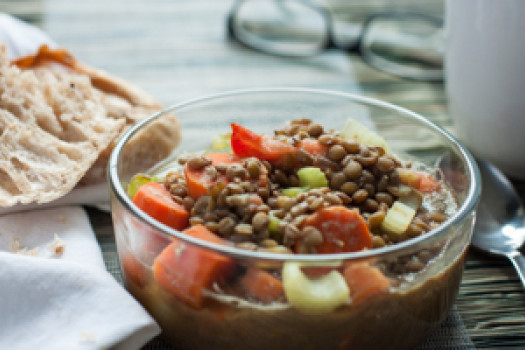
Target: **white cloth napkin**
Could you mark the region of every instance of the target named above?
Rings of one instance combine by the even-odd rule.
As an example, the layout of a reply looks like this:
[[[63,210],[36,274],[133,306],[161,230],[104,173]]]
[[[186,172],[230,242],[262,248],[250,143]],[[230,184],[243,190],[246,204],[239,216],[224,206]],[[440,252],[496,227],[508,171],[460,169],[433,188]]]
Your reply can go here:
[[[76,189],[66,196],[47,205],[23,205],[0,209],[0,349],[138,349],[160,332],[159,327],[136,300],[106,271],[101,252],[86,213],[78,204],[108,204],[108,192],[107,183],[94,186]],[[6,42],[12,58],[33,53],[43,43],[55,45],[45,33],[6,14],[0,14],[0,41]]]
[[[22,204],[10,207],[0,207],[0,215],[17,212],[32,210],[36,210],[67,205],[88,205],[96,207],[102,210],[109,211],[109,190],[107,182],[93,185],[79,187],[75,188],[66,195],[51,202],[40,204]]]

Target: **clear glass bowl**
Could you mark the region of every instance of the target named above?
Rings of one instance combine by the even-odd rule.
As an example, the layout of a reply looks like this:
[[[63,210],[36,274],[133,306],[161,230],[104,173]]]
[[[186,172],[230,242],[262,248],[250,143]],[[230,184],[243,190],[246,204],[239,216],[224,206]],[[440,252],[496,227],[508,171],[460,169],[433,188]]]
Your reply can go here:
[[[108,172],[111,190],[112,214],[118,252],[126,287],[160,324],[164,336],[178,349],[376,349],[408,349],[418,344],[439,327],[454,303],[461,280],[466,252],[472,233],[476,207],[480,193],[480,177],[472,156],[448,133],[421,116],[399,107],[376,100],[343,93],[303,89],[265,89],[231,92],[195,100],[169,108],[152,116],[129,131],[116,145],[110,159]],[[348,117],[359,119],[384,137],[392,150],[402,158],[418,160],[430,166],[440,168],[444,177],[456,193],[458,210],[437,229],[407,241],[377,249],[344,254],[294,255],[254,252],[206,242],[187,236],[156,221],[137,208],[126,194],[126,184],[136,172],[145,172],[158,162],[177,153],[204,150],[219,133],[228,132],[233,120],[259,133],[271,133],[293,118],[310,118],[329,128],[340,129]],[[206,302],[199,308],[192,307],[158,284],[151,269],[155,258],[173,240],[181,240],[188,248],[212,251],[233,262],[240,269],[252,266],[268,266],[278,271],[289,261],[328,267],[365,263],[382,271],[391,281],[390,290],[359,302],[354,301],[329,311],[313,313],[301,311],[285,302],[265,305],[227,295],[227,291],[214,289],[203,292]],[[174,122],[174,114],[180,124],[180,135],[163,126]],[[414,270],[406,267],[413,260],[423,261],[423,268]]]

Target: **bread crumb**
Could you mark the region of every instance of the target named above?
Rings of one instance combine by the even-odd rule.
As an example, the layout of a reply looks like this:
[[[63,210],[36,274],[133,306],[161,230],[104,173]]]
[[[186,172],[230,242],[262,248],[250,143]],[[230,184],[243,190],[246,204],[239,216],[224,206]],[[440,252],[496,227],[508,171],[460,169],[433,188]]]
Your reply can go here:
[[[9,247],[9,251],[13,253],[22,255],[31,256],[38,256],[39,251],[38,247],[32,248],[34,249],[29,249],[26,247],[22,247],[21,242],[19,238],[13,238],[10,243]]]
[[[12,238],[12,239],[9,246],[9,251],[11,252],[15,252],[19,251],[21,247],[21,243],[19,238]]]
[[[83,331],[79,334],[80,342],[85,343],[95,343],[96,341],[95,335],[91,333]]]
[[[56,256],[61,256],[63,253],[65,248],[65,244],[63,240],[62,241],[56,233],[54,235],[54,241],[50,244],[48,245],[48,249]]]
[[[67,223],[68,219],[67,218],[63,216],[59,216],[59,220],[63,223]]]

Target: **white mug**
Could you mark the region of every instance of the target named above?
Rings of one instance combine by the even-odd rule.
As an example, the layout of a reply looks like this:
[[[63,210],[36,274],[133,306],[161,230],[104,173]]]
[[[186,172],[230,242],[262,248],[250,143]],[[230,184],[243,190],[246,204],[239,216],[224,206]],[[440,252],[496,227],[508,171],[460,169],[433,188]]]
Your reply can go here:
[[[525,179],[525,0],[447,0],[445,11],[445,79],[450,112],[455,123],[457,136],[475,155],[493,163],[510,176],[519,179]]]

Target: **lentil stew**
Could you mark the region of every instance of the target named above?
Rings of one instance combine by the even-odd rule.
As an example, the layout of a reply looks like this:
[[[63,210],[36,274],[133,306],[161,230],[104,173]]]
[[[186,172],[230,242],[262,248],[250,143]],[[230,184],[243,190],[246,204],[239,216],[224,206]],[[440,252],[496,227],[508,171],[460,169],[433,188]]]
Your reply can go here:
[[[270,135],[261,135],[232,122],[230,139],[232,153],[212,152],[179,156],[168,171],[136,175],[128,185],[133,202],[150,216],[195,238],[248,251],[288,255],[349,253],[391,246],[425,234],[442,225],[457,209],[454,193],[439,170],[394,155],[380,136],[359,126],[359,138],[352,137],[355,120],[339,131],[329,130],[309,119],[295,119]],[[151,267],[123,252],[121,262],[128,288],[156,318],[164,330],[164,335],[182,349],[207,349],[211,348],[252,349],[282,348],[291,349],[326,349],[409,348],[438,326],[450,308],[460,281],[465,251],[459,251],[447,269],[436,273],[432,265],[450,242],[443,241],[408,254],[389,259],[371,259],[352,262],[309,263],[297,261],[248,263],[187,244],[175,238],[160,238],[152,233],[142,244],[153,259]],[[423,284],[411,284],[417,275],[428,275]],[[369,336],[365,335],[370,324],[378,329]],[[149,189],[151,183],[162,186],[162,191]],[[377,340],[377,332],[384,334],[384,341]],[[138,230],[148,229],[137,223]],[[119,246],[126,247],[130,242],[123,242]]]

